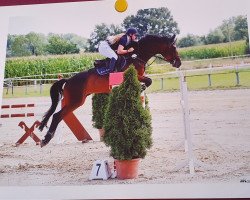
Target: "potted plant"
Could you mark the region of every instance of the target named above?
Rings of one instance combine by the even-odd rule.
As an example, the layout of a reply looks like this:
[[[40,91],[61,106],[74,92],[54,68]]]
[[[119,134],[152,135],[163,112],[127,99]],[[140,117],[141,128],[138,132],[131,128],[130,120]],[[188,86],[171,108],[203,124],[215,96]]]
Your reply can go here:
[[[103,94],[94,94],[92,97],[92,115],[93,127],[98,129],[100,137],[100,141],[104,140],[103,139],[104,132],[103,125],[105,109],[106,109],[108,102],[109,94],[105,93],[101,93]]]
[[[132,66],[124,72],[124,82],[120,86],[113,88],[105,114],[104,123],[104,127],[105,133],[104,138],[104,142],[107,146],[111,147],[110,151],[110,155],[114,158],[117,172],[117,179],[125,179],[136,178],[138,175],[138,166],[141,158],[145,157],[148,149],[152,146],[152,137],[151,116],[149,110],[143,108],[140,96],[141,90],[141,86],[137,78],[136,70]]]

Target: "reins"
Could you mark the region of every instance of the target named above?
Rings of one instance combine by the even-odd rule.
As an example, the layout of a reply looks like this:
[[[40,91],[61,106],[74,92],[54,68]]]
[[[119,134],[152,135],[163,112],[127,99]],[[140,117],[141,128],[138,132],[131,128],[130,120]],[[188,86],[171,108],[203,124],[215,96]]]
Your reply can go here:
[[[157,58],[162,60],[166,61],[162,56],[155,55],[151,57],[154,57],[154,59],[150,64],[146,64],[148,63],[138,57],[134,58],[140,61],[140,62],[144,62],[142,63],[146,66],[144,67],[149,67],[150,66],[155,62]],[[137,43],[138,52],[141,52],[139,51],[140,47],[139,49],[139,43]]]
[[[149,67],[150,66],[155,62],[157,58],[163,60],[167,62],[163,57],[155,55],[154,57],[153,55],[154,59],[150,64],[146,64],[148,63],[138,57],[136,58],[134,58],[144,63],[145,67]]]

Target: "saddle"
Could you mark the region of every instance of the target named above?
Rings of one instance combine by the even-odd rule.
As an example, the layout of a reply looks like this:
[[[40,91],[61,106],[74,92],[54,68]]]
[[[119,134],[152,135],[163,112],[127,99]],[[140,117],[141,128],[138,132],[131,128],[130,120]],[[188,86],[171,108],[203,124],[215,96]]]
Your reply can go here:
[[[115,65],[114,69],[109,69],[110,64],[111,60],[112,59],[108,58],[100,60],[95,60],[94,63],[95,68],[96,72],[100,75],[105,75],[115,71],[119,72],[120,70],[121,72],[124,67],[125,67],[126,63],[126,58],[123,56],[118,56],[118,58],[115,64]]]
[[[104,67],[108,67],[111,59],[109,58],[105,58],[107,59],[95,60],[94,62],[94,66],[95,68]]]

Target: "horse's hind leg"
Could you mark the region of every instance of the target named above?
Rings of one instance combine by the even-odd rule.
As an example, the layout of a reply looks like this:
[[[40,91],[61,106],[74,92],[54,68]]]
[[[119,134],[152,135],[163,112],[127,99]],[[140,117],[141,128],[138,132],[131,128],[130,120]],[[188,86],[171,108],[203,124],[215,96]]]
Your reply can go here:
[[[80,106],[82,105],[82,102],[77,103],[79,104],[70,105],[66,105],[58,112],[53,115],[52,121],[48,131],[44,138],[41,142],[41,147],[42,147],[48,144],[53,137],[55,133],[56,129],[58,125],[66,115],[72,112]]]

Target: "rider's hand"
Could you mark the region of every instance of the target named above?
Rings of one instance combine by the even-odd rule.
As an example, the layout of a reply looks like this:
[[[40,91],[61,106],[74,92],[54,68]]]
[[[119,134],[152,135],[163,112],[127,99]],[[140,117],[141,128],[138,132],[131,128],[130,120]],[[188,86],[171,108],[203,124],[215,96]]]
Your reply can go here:
[[[134,50],[134,48],[132,47],[128,49],[128,53],[135,51]]]

